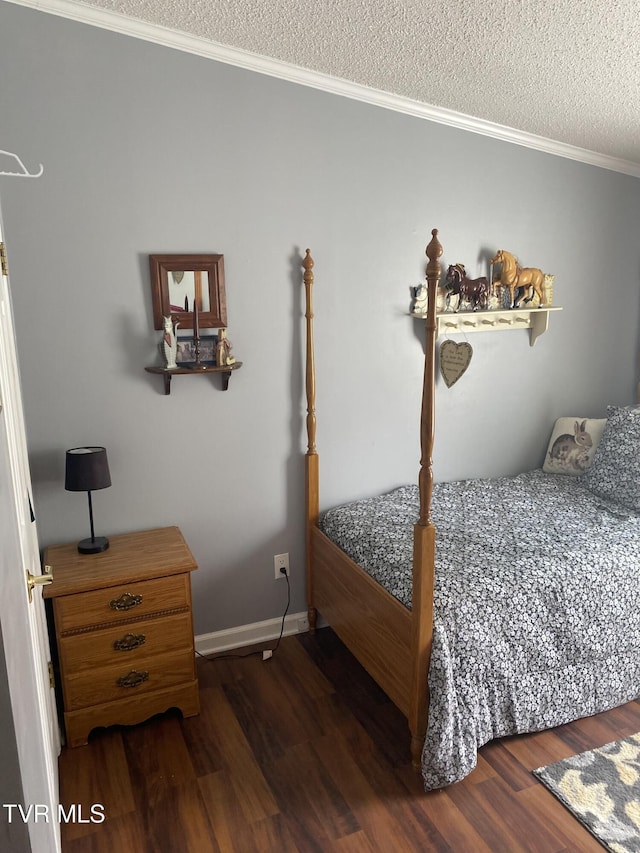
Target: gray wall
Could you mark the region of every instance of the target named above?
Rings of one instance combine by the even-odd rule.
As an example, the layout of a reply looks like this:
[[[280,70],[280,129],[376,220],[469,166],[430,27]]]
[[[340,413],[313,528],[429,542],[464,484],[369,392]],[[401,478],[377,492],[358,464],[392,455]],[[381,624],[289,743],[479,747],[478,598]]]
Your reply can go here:
[[[487,273],[486,260],[500,246],[555,275],[555,303],[565,307],[532,349],[525,331],[469,336],[475,354],[465,377],[451,389],[438,382],[435,468],[438,479],[510,473],[540,465],[554,419],[561,415],[603,416],[607,404],[633,400],[639,350],[640,182],[633,178],[450,128],[7,4],[0,4],[1,147],[18,152],[28,164],[44,163],[46,173],[36,181],[5,180],[0,188],[8,246],[38,525],[43,545],[87,535],[87,499],[63,490],[64,449],[86,442],[108,446],[113,488],[94,495],[97,534],[179,524],[201,567],[194,577],[197,634],[280,615],[285,589],[273,580],[273,553],[291,552],[294,611],[304,609],[303,552],[303,468],[304,434],[302,252],[310,245],[316,261],[317,414],[323,506],[416,480],[419,453],[418,432],[423,350],[421,325],[407,315],[411,287],[424,278],[424,250],[432,227],[439,227],[445,263],[464,262],[472,275]],[[244,365],[223,394],[211,378],[175,377],[170,398],[143,366],[154,362],[159,334],[152,329],[148,253],[224,252],[230,337]]]

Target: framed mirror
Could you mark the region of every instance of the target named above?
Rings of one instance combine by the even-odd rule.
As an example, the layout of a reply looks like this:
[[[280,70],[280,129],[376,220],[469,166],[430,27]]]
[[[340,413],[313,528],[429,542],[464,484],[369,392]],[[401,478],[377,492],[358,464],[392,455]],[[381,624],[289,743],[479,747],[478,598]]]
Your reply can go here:
[[[227,324],[226,300],[224,274],[224,259],[222,254],[191,255],[160,254],[149,256],[154,320],[154,329],[163,329],[163,317],[171,315],[173,321],[180,323],[180,329],[193,329],[194,300],[198,300],[198,322],[200,328],[225,328]]]

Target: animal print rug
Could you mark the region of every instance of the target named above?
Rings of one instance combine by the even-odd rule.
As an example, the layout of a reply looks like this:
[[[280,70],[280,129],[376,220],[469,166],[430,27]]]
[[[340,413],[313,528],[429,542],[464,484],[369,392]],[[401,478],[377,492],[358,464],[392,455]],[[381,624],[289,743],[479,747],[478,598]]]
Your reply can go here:
[[[616,853],[640,853],[640,733],[601,747],[534,770],[535,775],[607,849]]]

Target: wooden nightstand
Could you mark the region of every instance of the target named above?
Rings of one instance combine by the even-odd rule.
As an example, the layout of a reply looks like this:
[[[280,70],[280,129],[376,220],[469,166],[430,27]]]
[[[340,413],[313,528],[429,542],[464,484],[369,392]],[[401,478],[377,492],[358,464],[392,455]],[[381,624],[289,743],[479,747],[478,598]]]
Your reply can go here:
[[[138,723],[156,714],[177,706],[185,717],[199,713],[199,698],[196,674],[191,599],[190,572],[198,567],[178,527],[168,527],[110,537],[110,549],[98,554],[79,554],[76,542],[47,547],[43,562],[53,568],[53,582],[43,590],[44,598],[52,598],[64,704],[64,719],[68,747],[86,744],[91,730],[98,726]]]

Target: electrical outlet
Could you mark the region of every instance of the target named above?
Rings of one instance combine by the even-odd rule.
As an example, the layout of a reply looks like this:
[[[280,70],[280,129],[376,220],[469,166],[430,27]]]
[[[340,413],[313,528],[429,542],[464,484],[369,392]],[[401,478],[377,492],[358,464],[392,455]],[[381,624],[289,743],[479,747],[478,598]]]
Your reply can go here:
[[[284,554],[279,554],[274,556],[274,565],[275,579],[283,579],[284,575],[280,569],[284,569],[287,576],[289,576],[289,553]]]

